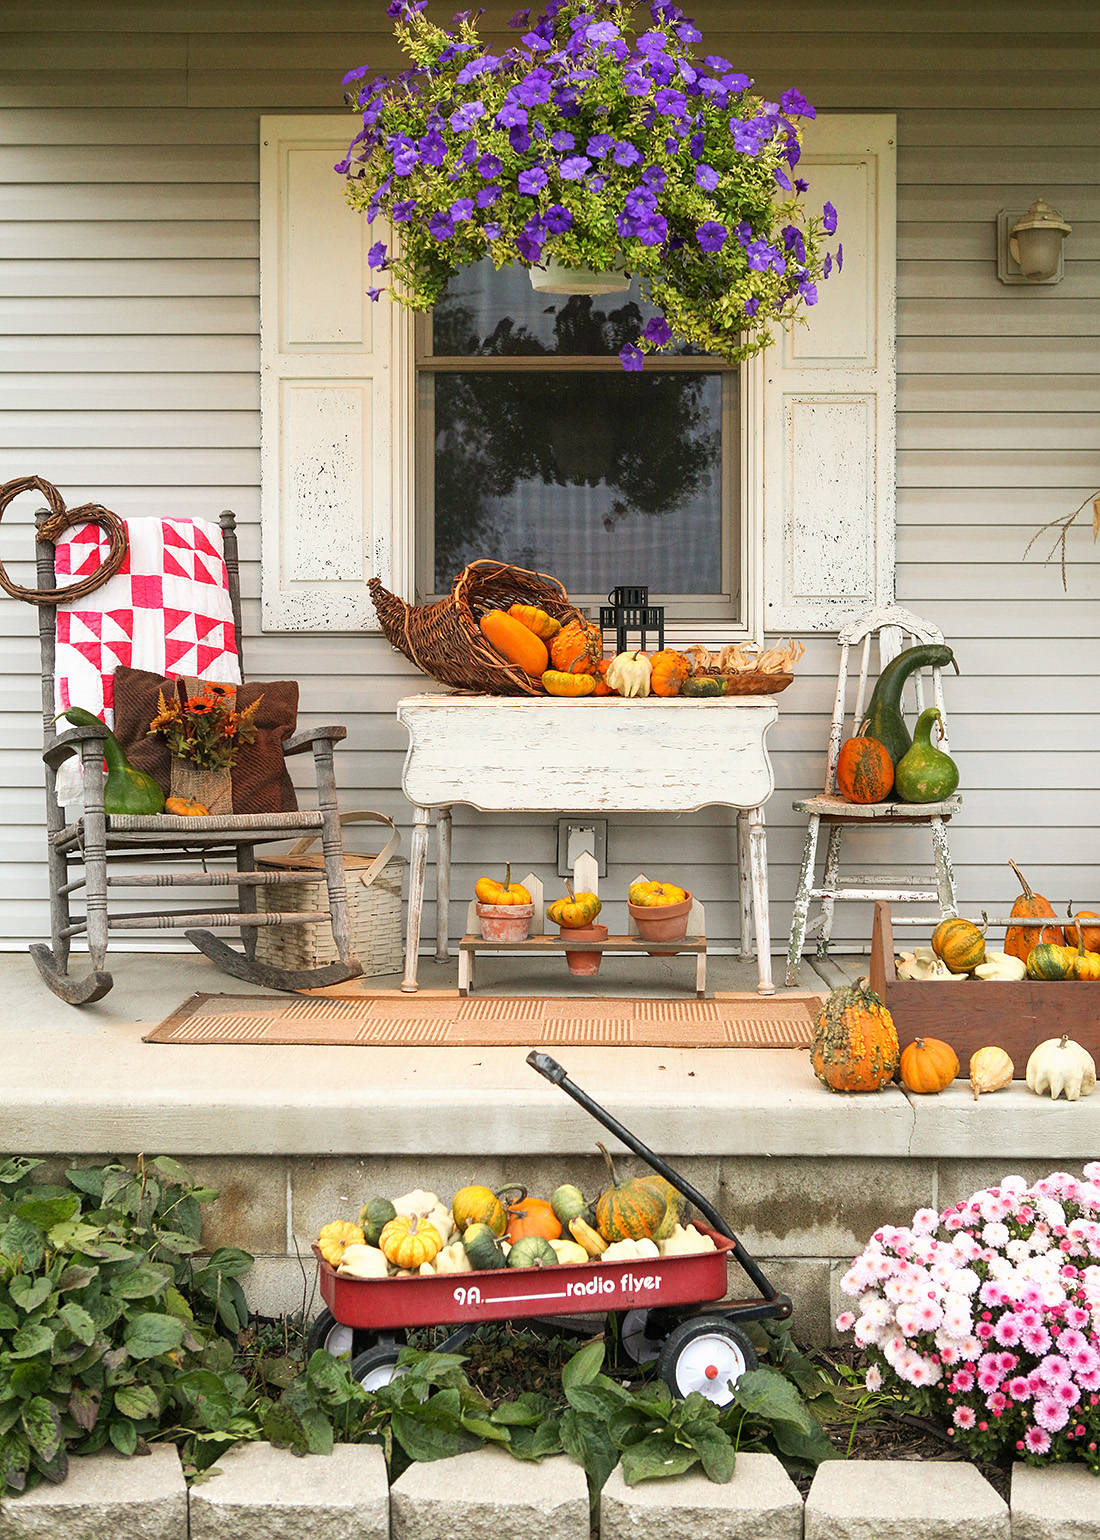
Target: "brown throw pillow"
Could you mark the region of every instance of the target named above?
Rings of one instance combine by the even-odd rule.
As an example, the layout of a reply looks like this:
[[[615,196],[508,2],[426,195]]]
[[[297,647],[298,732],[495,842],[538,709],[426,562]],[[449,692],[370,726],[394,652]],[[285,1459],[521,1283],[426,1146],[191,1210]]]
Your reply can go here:
[[[232,797],[234,813],[296,812],[297,804],[294,788],[285,765],[283,743],[296,729],[298,690],[297,681],[249,682],[237,687],[237,706],[243,709],[262,697],[253,721],[256,731],[254,743],[240,747],[232,772]],[[168,746],[161,738],[149,736],[149,725],[158,711],[158,692],[175,688],[175,681],[151,672],[119,666],[114,675],[114,733],[131,763],[153,776],[167,795],[170,782],[170,758]]]

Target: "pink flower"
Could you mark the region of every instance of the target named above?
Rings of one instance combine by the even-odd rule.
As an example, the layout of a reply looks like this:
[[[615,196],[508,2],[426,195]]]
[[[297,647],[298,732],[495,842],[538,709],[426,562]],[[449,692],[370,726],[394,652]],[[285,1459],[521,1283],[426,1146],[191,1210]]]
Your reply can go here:
[[[957,1427],[965,1430],[973,1427],[977,1419],[974,1410],[966,1405],[960,1405],[955,1408],[953,1419]]]
[[[835,1325],[838,1331],[845,1332],[850,1331],[854,1325],[856,1320],[855,1314],[851,1311],[845,1311],[837,1316]]]
[[[1019,1402],[1029,1399],[1031,1393],[1028,1379],[1024,1376],[1015,1376],[1007,1381],[1005,1387],[1008,1394],[1013,1400]]]
[[[880,1367],[876,1364],[871,1364],[866,1371],[865,1380],[866,1389],[870,1392],[874,1393],[881,1389],[883,1381],[883,1376]]]
[[[1021,1334],[1020,1343],[1028,1352],[1037,1356],[1045,1352],[1050,1345],[1051,1340],[1050,1335],[1041,1325],[1032,1327],[1025,1327]]]
[[[1073,1407],[1078,1403],[1081,1397],[1080,1389],[1071,1382],[1059,1382],[1052,1387],[1051,1393],[1052,1399],[1067,1407]]]
[[[1028,1427],[1023,1440],[1029,1453],[1041,1455],[1049,1451],[1051,1444],[1050,1434],[1041,1427]]]
[[[1056,1432],[1063,1428],[1069,1420],[1069,1411],[1055,1400],[1045,1398],[1036,1402],[1033,1409],[1033,1414],[1037,1424],[1051,1433]]]
[[[1018,1316],[1011,1312],[1002,1316],[995,1326],[995,1338],[1002,1346],[1007,1347],[1015,1346],[1020,1341],[1021,1327]]]
[[[949,1387],[952,1392],[960,1394],[967,1393],[973,1388],[975,1378],[973,1369],[963,1368],[956,1371],[950,1380]]]
[[[1041,1360],[1037,1367],[1038,1371],[1046,1383],[1052,1385],[1069,1381],[1071,1377],[1070,1367],[1066,1359],[1057,1354],[1049,1354]]]

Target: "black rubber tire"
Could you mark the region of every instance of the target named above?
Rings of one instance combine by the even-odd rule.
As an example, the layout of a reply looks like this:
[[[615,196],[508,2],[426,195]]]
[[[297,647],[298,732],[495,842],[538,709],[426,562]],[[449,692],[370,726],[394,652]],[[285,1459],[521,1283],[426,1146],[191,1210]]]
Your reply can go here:
[[[392,1342],[371,1347],[352,1358],[350,1368],[352,1376],[367,1390],[376,1390],[391,1382],[397,1376],[397,1362],[402,1344]]]
[[[729,1405],[733,1398],[731,1386],[746,1372],[758,1366],[757,1354],[747,1333],[721,1316],[696,1316],[682,1322],[671,1331],[662,1345],[658,1360],[658,1372],[675,1396],[683,1398],[696,1389],[718,1406]],[[701,1339],[706,1339],[712,1353],[700,1352]]]

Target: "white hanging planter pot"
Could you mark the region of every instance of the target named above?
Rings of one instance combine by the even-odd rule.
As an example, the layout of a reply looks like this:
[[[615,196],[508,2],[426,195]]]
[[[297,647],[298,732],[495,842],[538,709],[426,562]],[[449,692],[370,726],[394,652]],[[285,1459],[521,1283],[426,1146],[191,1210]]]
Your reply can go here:
[[[596,271],[583,267],[567,267],[556,259],[550,258],[543,267],[532,267],[528,269],[532,287],[535,291],[556,294],[585,294],[596,296],[626,291],[630,286],[631,276],[622,268],[600,271]]]

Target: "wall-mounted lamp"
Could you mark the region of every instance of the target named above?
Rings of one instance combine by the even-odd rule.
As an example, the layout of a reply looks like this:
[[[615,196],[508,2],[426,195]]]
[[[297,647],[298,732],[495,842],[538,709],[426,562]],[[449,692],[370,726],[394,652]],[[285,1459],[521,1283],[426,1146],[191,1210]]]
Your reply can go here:
[[[1052,284],[1060,282],[1063,276],[1063,243],[1073,228],[1041,197],[1037,197],[1027,211],[1010,224],[1010,214],[1003,209],[998,216],[998,277],[1006,284]]]

